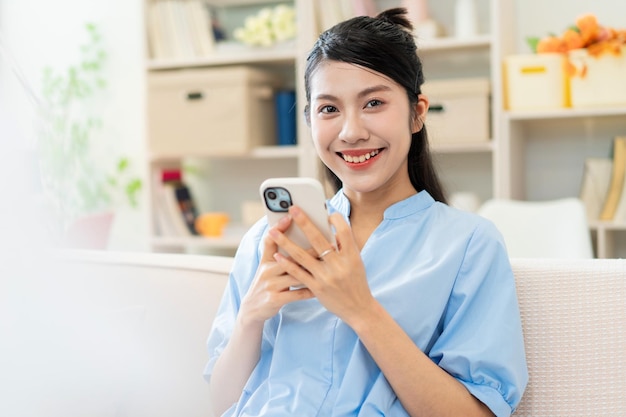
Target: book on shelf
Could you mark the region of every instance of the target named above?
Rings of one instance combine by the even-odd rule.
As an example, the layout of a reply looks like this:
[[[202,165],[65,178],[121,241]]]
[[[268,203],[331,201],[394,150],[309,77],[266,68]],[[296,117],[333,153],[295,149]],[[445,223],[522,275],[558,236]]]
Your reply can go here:
[[[186,10],[188,1],[182,0],[172,0],[169,2],[173,28],[175,35],[177,56],[183,58],[191,58],[195,56],[191,27]]]
[[[156,59],[189,58],[208,56],[214,51],[215,41],[212,28],[211,17],[204,0],[154,0],[149,3],[147,11],[147,34],[152,58]]]
[[[215,49],[215,38],[213,32],[210,12],[207,9],[204,0],[186,0],[186,8],[187,18],[190,23],[191,28],[191,34],[194,51],[194,55],[197,57],[205,57],[212,54]]]
[[[607,196],[611,178],[612,170],[612,159],[607,157],[606,158],[596,157],[590,157],[585,160],[583,171],[583,175],[580,190],[579,197],[585,206],[588,220],[590,222],[599,220],[605,197]]]
[[[319,32],[321,32],[344,20],[348,19],[355,16],[355,9],[353,5],[353,0],[313,0],[315,1],[314,5],[318,28]]]
[[[162,174],[162,180],[158,185],[155,195],[155,210],[157,226],[160,234],[164,236],[190,236],[198,234],[195,228],[195,222],[198,216],[195,203],[190,190],[181,180],[181,175],[179,170],[165,170]]]
[[[147,33],[150,56],[155,59],[162,59],[171,57],[175,54],[171,36],[168,32],[169,24],[166,1],[156,1],[156,0],[149,3],[147,11]]]
[[[617,211],[624,190],[626,170],[626,136],[618,136],[613,139],[612,148],[612,166],[610,183],[600,214],[599,220],[606,221],[612,221]]]
[[[613,216],[612,221],[616,223],[622,223],[622,224],[626,223],[626,167],[625,170],[622,190]],[[626,141],[626,137],[623,137],[624,141]]]

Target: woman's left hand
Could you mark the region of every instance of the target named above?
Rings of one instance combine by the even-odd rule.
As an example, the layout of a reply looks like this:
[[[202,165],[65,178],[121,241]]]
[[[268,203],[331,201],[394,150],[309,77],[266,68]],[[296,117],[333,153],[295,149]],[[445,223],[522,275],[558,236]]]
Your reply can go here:
[[[333,247],[332,243],[328,241],[302,210],[296,206],[291,206],[290,211],[292,221],[296,223],[307,237],[317,255],[309,253],[291,241],[282,233],[275,229],[270,234],[275,243],[290,255],[290,259],[277,252],[274,257],[287,273],[308,287],[322,305],[350,325],[352,320],[357,318],[375,302],[368,285],[366,274],[359,250],[349,225],[339,213],[335,213],[330,216],[330,222],[336,231],[337,248]]]

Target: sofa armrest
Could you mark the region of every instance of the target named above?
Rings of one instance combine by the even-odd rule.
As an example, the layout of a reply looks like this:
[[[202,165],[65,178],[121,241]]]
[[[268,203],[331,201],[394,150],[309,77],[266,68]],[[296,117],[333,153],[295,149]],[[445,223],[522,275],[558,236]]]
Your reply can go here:
[[[557,259],[513,259],[512,263],[516,279],[530,379],[529,385],[515,416],[545,417],[550,416],[590,416],[605,417],[622,415],[626,409],[626,283],[626,261],[614,259],[561,260]]]
[[[230,269],[232,258],[178,254],[152,254],[78,251],[60,251],[51,255],[31,277],[12,283],[14,292],[5,307],[12,318],[8,325],[8,339],[2,337],[0,391],[6,399],[0,405],[0,415],[13,415],[58,417],[87,416],[169,417],[177,415],[204,417],[211,416],[208,385],[203,378],[203,369],[207,360],[206,342]]]

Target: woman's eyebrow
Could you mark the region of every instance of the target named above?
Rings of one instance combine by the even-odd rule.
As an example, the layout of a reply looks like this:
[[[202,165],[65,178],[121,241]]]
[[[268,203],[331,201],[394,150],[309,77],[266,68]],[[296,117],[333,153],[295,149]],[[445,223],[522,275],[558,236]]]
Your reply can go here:
[[[380,85],[372,86],[365,89],[358,93],[359,98],[370,95],[370,94],[383,91],[390,91],[391,89],[389,86],[380,84],[382,85]]]
[[[377,92],[384,91],[389,91],[392,89],[386,85],[377,85],[375,86],[369,87],[361,91],[357,95],[357,97],[361,98]],[[315,100],[337,100],[338,98],[331,94],[319,94],[314,97]]]

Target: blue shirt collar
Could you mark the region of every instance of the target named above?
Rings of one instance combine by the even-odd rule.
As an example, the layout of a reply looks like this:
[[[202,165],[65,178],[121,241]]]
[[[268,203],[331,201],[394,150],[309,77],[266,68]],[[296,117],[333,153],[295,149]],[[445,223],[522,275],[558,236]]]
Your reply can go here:
[[[385,210],[384,217],[386,219],[397,219],[409,216],[417,212],[425,209],[433,205],[435,201],[427,191],[424,190],[392,205]],[[329,200],[330,212],[340,212],[345,218],[349,218],[351,206],[350,207],[350,202],[343,192],[342,188]]]

